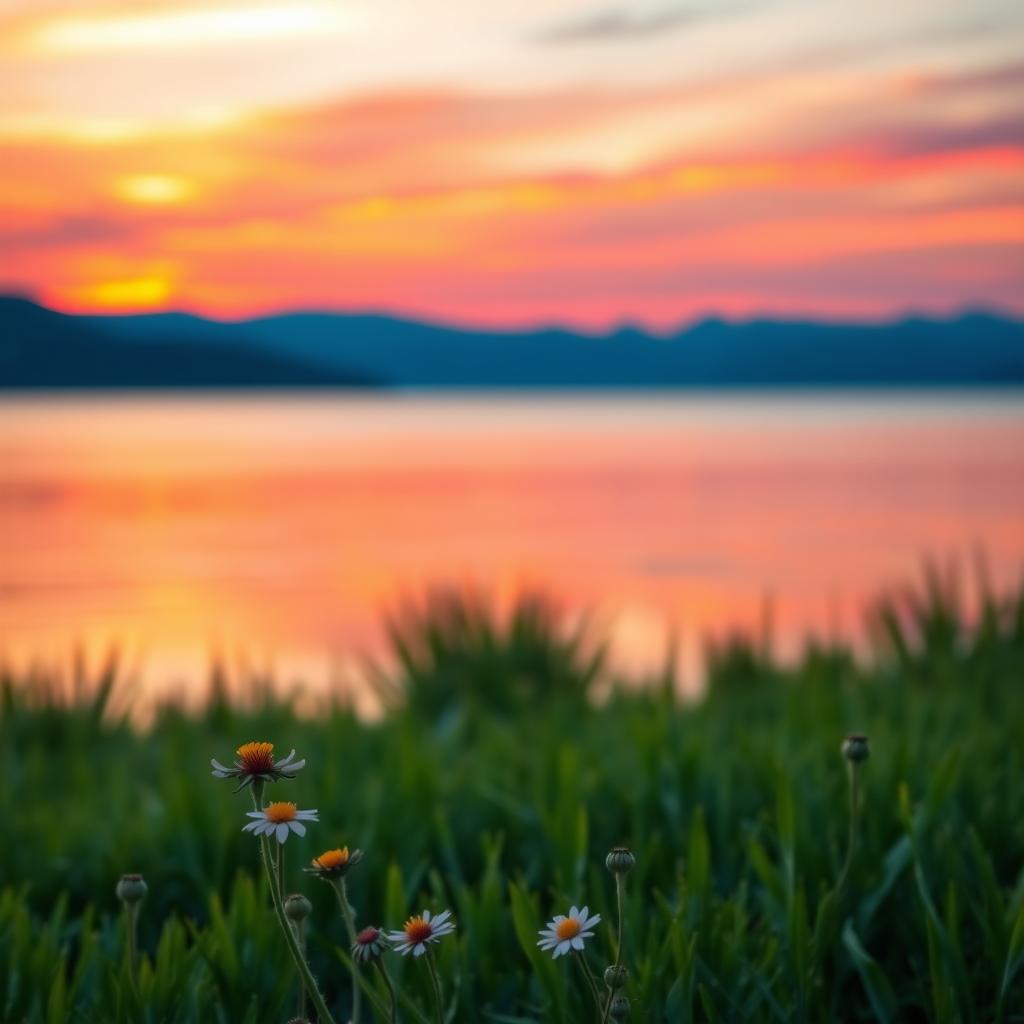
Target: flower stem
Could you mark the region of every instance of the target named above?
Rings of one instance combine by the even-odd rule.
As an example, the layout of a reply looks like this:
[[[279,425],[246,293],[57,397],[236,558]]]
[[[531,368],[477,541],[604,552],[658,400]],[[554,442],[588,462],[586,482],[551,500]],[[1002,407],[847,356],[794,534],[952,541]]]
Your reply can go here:
[[[298,921],[293,924],[296,941],[304,961],[306,957],[306,946],[305,925],[305,921]],[[304,1020],[306,1016],[306,988],[300,977],[298,986],[297,1005],[297,1018]]]
[[[836,888],[841,890],[853,866],[858,841],[860,813],[860,788],[859,767],[858,763],[850,762],[848,766],[849,784],[849,801],[850,807],[848,841],[846,858]]]
[[[598,985],[588,964],[582,952],[575,952],[574,957],[579,963],[586,979],[594,1000],[597,1015],[599,1020],[603,1020],[604,1015],[602,1010],[601,1001]]]
[[[336,880],[333,885],[337,896],[341,913],[344,920],[349,937],[350,944],[354,944],[356,935],[355,922],[352,908],[348,901],[345,881],[343,877]],[[353,993],[352,1024],[359,1024],[361,1011],[361,989],[359,983],[359,969],[357,958],[353,956],[350,963]]]
[[[136,975],[137,945],[137,922],[139,903],[125,904],[125,917],[127,952],[130,983],[137,997],[138,993]]]
[[[617,909],[618,920],[617,927],[616,966],[621,966],[623,961],[624,915],[624,895],[625,877],[621,872],[615,875],[616,883]]]
[[[360,985],[363,990],[363,993],[374,1007],[379,1017],[373,1018],[383,1020],[389,1018],[390,1014],[384,1000],[376,989],[371,983],[365,974],[361,973],[359,977]],[[345,962],[345,957],[341,956],[342,961]],[[421,1018],[423,1014],[418,1014]]]
[[[317,987],[304,955],[297,942],[285,914],[285,901],[278,887],[278,880],[274,880],[273,863],[273,855],[270,851],[270,841],[263,835],[259,839],[260,858],[266,871],[266,880],[270,886],[270,899],[273,904],[273,911],[278,917],[278,923],[285,934],[285,941],[299,974],[299,985],[308,993],[319,1019],[319,1024],[336,1024],[323,996]],[[253,799],[253,810],[259,811],[263,795],[263,782],[253,782],[250,792]],[[284,844],[280,844],[282,856],[278,860],[279,873],[283,870],[284,858]]]
[[[283,901],[285,897],[285,888],[284,884],[285,870],[285,849],[283,844],[278,844],[276,860],[276,884],[279,897]]]
[[[429,971],[434,991],[436,1018],[437,1024],[444,1024],[443,1005],[443,1001],[441,985],[434,961],[433,954],[428,950],[425,958]]]
[[[378,959],[376,965],[383,979],[388,990],[390,1001],[390,1020],[391,1024],[397,1024],[397,995],[392,981],[384,965],[382,960]]]
[[[276,854],[276,882],[278,894],[283,905],[286,891],[285,880],[285,848],[284,844],[278,844]],[[305,937],[305,931],[303,922],[288,921],[303,959],[306,960]],[[298,994],[299,1018],[303,1018],[305,1014],[305,987],[300,976],[298,982]]]
[[[265,869],[276,916],[303,984],[317,1012],[321,1024],[335,1024],[334,1018],[330,1013],[296,941],[295,937],[284,914],[283,903],[276,885],[272,865],[272,853],[267,836],[260,836],[259,840]]]
[[[624,873],[615,873],[616,888],[617,920],[616,954],[615,967],[621,966],[623,961],[624,939],[624,899],[625,877]],[[601,1024],[606,1024],[615,990],[608,986],[604,1002],[604,1007],[601,1013]]]

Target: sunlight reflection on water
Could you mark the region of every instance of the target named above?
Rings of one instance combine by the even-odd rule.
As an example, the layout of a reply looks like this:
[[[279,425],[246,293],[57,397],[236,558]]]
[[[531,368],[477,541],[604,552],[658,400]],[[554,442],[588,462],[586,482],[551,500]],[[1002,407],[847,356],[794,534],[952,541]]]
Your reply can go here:
[[[438,582],[473,583],[505,600],[522,586],[543,585],[575,609],[590,608],[613,633],[617,663],[632,670],[660,665],[670,631],[681,635],[684,668],[695,679],[702,634],[756,625],[771,594],[778,649],[790,654],[807,634],[859,635],[864,605],[879,589],[916,578],[924,555],[955,556],[966,566],[979,545],[985,549],[996,584],[1018,579],[1024,562],[1024,403],[1017,394],[920,396],[888,395],[545,397],[346,397],[61,398],[13,399],[0,404],[0,648],[12,661],[64,658],[77,641],[94,651],[119,641],[155,691],[178,679],[205,680],[212,651],[319,685],[349,675],[363,655],[381,650],[381,613],[402,595]]]

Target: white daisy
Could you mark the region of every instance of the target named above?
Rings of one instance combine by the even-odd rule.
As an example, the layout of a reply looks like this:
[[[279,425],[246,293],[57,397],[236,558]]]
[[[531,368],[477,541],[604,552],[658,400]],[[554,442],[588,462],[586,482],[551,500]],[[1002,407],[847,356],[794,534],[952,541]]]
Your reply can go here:
[[[407,920],[402,930],[389,932],[388,938],[394,945],[394,950],[402,955],[410,953],[417,957],[426,953],[428,943],[437,942],[441,936],[455,931],[455,923],[449,920],[451,912],[447,910],[432,919],[430,911],[426,909],[421,916],[411,917]]]
[[[248,742],[239,747],[236,752],[237,759],[232,767],[225,766],[215,759],[211,759],[212,773],[216,778],[241,778],[239,789],[243,788],[257,780],[265,782],[294,778],[295,774],[305,766],[305,760],[293,761],[295,750],[291,751],[286,757],[275,761],[273,757],[274,744],[267,742]]]
[[[537,933],[542,937],[537,944],[543,951],[554,950],[553,959],[572,951],[583,951],[584,941],[593,935],[592,928],[602,920],[599,914],[588,918],[589,907],[585,906],[580,910],[574,905],[570,910],[568,916],[558,915],[549,922],[547,928]]]
[[[318,822],[317,810],[299,810],[293,802],[274,802],[259,811],[247,812],[247,817],[255,819],[244,826],[242,831],[248,831],[255,835],[275,835],[279,843],[283,844],[288,837],[290,831],[304,837],[306,830],[304,822]]]

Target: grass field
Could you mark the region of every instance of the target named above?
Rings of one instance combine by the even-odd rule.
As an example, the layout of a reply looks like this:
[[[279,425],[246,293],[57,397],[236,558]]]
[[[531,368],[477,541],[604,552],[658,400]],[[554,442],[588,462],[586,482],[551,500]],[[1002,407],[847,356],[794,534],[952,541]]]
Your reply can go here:
[[[240,742],[265,739],[308,760],[295,780],[274,783],[267,795],[319,810],[320,823],[289,839],[287,888],[310,896],[309,959],[336,1021],[348,1020],[352,1001],[345,929],[330,887],[298,870],[323,850],[346,844],[365,853],[347,881],[359,923],[399,928],[410,913],[451,908],[458,929],[435,946],[448,1021],[593,1021],[597,1015],[577,963],[539,952],[536,933],[555,914],[585,903],[604,918],[586,952],[597,975],[614,957],[615,889],[603,861],[610,846],[627,843],[637,860],[625,884],[624,951],[633,1021],[1024,1021],[1024,592],[988,601],[970,630],[951,595],[935,581],[878,611],[876,650],[861,659],[842,648],[810,648],[798,666],[782,667],[754,645],[736,642],[712,652],[707,699],[688,705],[674,696],[671,677],[632,687],[613,682],[600,701],[591,699],[608,680],[599,649],[565,633],[546,608],[525,603],[511,624],[496,624],[487,609],[456,600],[409,615],[392,629],[399,664],[381,684],[392,710],[369,725],[338,704],[308,719],[266,692],[232,702],[216,687],[198,712],[165,707],[142,729],[111,708],[114,669],[61,688],[53,679],[6,676],[0,695],[0,1021],[284,1023],[296,1014],[295,973],[261,871],[257,840],[241,831],[250,798],[210,775],[210,757],[229,762]],[[849,791],[841,740],[851,730],[869,734],[872,755],[859,771],[863,799],[856,852],[840,885],[849,838]],[[385,961],[404,995],[400,1019],[433,1021],[431,987],[424,963],[388,953]],[[140,912],[138,977],[131,972],[115,885],[122,872],[143,872],[149,887]],[[384,989],[367,973],[376,994],[363,995],[363,1021],[372,1021]]]

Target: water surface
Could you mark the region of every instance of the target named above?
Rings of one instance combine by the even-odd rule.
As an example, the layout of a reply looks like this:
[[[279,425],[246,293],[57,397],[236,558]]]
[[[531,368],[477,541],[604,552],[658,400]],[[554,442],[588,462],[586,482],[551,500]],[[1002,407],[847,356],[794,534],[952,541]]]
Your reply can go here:
[[[77,642],[95,653],[118,641],[153,690],[205,678],[211,652],[321,685],[381,646],[381,610],[435,582],[472,583],[506,599],[519,588],[540,584],[574,609],[592,609],[613,633],[618,662],[633,669],[659,663],[670,631],[680,634],[687,671],[693,676],[702,635],[756,625],[771,594],[777,647],[790,654],[807,635],[860,635],[863,608],[878,590],[916,578],[925,554],[969,560],[983,546],[996,584],[1017,580],[1024,565],[1024,403],[1020,395],[624,397],[620,398],[374,397],[33,398],[0,403],[0,645],[8,660],[64,660]]]

